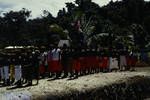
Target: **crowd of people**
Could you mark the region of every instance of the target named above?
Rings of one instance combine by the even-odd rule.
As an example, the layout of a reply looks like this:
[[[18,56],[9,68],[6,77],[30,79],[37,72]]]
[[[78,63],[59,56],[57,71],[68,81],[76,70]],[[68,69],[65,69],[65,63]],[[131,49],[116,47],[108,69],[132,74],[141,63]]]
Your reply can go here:
[[[110,49],[90,48],[74,48],[68,47],[64,45],[61,49],[56,46],[55,47],[51,47],[47,50],[41,50],[37,49],[37,50],[34,49],[30,50],[18,51],[13,54],[9,55],[7,54],[9,53],[1,53],[0,58],[0,81],[4,87],[5,86],[15,85],[19,87],[25,84],[30,87],[33,83],[33,79],[35,79],[37,85],[40,78],[54,78],[52,79],[64,78],[68,77],[69,79],[73,79],[83,75],[91,74],[101,72],[109,72],[113,70],[122,70],[120,71],[127,70],[134,70],[134,67],[137,61],[137,56],[135,52],[126,50],[124,49]]]

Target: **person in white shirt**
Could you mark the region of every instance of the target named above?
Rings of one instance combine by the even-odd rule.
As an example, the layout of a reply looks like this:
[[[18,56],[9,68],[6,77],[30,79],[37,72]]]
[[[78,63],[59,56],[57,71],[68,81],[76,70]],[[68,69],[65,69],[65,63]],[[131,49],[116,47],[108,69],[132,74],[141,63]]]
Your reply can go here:
[[[54,73],[56,73],[56,77],[54,78],[58,78],[61,74],[62,69],[61,64],[60,60],[61,62],[61,50],[57,47],[56,47],[52,50],[51,54],[52,52],[52,63],[51,61],[52,65],[51,68],[52,66],[51,71]]]

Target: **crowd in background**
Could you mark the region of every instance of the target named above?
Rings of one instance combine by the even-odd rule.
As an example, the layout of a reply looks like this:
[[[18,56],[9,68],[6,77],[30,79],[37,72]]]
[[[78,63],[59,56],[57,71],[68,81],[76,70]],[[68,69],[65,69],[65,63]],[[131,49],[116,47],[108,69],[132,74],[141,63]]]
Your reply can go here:
[[[138,59],[137,53],[134,51],[129,50],[125,49],[114,49],[94,48],[74,48],[68,47],[64,45],[61,49],[56,46],[55,47],[51,47],[48,49],[33,49],[21,51],[17,51],[13,54],[3,53],[0,56],[0,81],[4,87],[5,86],[15,85],[19,87],[23,85],[24,84],[26,84],[26,86],[31,86],[33,83],[33,79],[35,79],[37,83],[35,84],[38,84],[39,79],[42,78],[51,78],[55,79],[62,78],[66,78],[73,79],[78,77],[84,75],[102,72],[109,72],[113,70],[121,70],[119,71],[128,70],[134,70],[134,68]]]

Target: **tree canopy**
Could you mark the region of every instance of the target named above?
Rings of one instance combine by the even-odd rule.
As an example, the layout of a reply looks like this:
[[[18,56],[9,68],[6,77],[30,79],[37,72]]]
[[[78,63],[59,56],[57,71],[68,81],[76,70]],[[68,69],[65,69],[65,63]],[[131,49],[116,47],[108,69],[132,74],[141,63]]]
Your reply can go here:
[[[132,48],[150,48],[150,9],[150,2],[142,0],[130,0],[114,1],[116,2],[111,1],[106,5],[101,7],[97,4],[89,0],[75,0],[75,2],[66,2],[66,8],[60,9],[57,15],[57,17],[53,17],[51,13],[45,10],[40,18],[30,19],[31,13],[32,12],[24,8],[19,11],[11,11],[1,14],[0,19],[0,48],[8,45],[48,45],[57,42],[61,39],[69,39],[73,46],[96,46],[116,48],[121,45],[125,47]]]

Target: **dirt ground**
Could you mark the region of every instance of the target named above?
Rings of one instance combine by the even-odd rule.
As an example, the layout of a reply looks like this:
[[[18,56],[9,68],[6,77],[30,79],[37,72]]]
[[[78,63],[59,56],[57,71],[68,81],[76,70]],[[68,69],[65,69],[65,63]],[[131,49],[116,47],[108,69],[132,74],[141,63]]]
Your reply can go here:
[[[53,80],[46,78],[48,79],[42,79],[39,81],[39,85],[32,86],[28,87],[13,89],[8,89],[11,87],[0,87],[0,100],[7,100],[9,96],[12,96],[13,99],[13,95],[17,95],[18,97],[18,94],[23,95],[25,95],[27,99],[25,100],[36,99],[46,99],[46,96],[50,96],[51,95],[53,96],[58,95],[71,94],[71,92],[76,91],[81,91],[83,92],[88,90],[89,89],[94,89],[98,87],[101,87],[115,83],[119,83],[118,82],[127,80],[129,78],[136,76],[146,76],[150,77],[150,67],[145,67],[141,68],[136,68],[136,71],[132,72],[127,71],[123,72],[117,72],[101,73],[93,74],[80,77],[77,79],[72,80],[68,80],[68,78],[63,79]],[[43,98],[44,96],[45,98]]]

